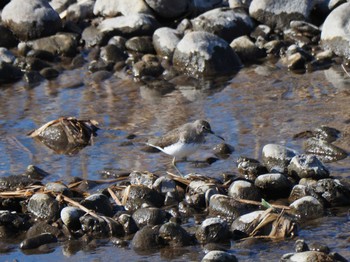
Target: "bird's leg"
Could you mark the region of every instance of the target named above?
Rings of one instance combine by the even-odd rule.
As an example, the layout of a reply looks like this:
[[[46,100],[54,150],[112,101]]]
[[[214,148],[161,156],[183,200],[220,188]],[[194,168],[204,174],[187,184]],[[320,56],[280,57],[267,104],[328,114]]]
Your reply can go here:
[[[183,177],[182,173],[180,171],[176,166],[176,158],[174,157],[172,161],[172,164],[176,170],[180,175],[181,176]]]

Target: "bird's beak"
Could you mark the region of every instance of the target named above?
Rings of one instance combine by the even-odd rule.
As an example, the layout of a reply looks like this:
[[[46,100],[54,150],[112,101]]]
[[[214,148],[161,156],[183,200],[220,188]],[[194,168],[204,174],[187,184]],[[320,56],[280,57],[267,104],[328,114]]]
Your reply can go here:
[[[222,137],[216,134],[212,131],[210,131],[210,135],[211,134],[224,141],[226,140]]]

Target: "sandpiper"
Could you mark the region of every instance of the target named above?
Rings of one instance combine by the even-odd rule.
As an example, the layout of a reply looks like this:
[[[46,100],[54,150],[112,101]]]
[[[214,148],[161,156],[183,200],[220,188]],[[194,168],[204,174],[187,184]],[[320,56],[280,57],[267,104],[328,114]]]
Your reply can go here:
[[[184,159],[195,152],[205,141],[205,135],[210,134],[214,135],[219,138],[223,140],[223,138],[217,135],[211,130],[211,126],[207,121],[203,120],[197,120],[191,123],[187,123],[173,130],[158,138],[151,140],[147,143],[150,146],[154,147],[167,154],[173,156],[172,164],[181,175],[176,166],[176,159]]]

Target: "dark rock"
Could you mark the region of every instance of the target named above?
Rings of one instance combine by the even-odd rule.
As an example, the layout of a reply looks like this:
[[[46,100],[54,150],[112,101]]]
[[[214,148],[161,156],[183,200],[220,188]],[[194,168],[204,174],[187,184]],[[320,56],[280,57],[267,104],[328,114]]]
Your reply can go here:
[[[128,235],[136,233],[138,230],[138,228],[136,224],[131,215],[127,214],[121,214],[117,219],[119,223],[123,226],[125,234]]]
[[[331,206],[340,206],[349,205],[350,201],[350,190],[347,186],[343,185],[338,179],[325,178],[327,179],[322,179],[317,181],[317,183],[312,186],[313,190],[318,194]]]
[[[290,193],[292,188],[292,184],[287,178],[287,177],[282,174],[278,173],[268,173],[270,174],[266,174],[258,176],[255,181],[255,186],[260,189],[261,189],[262,193],[266,195],[269,198],[274,198],[287,197]]]
[[[145,1],[150,8],[159,16],[167,19],[171,19],[179,17],[187,14],[191,6],[192,2],[189,0],[180,0],[176,1],[168,0],[145,0]]]
[[[0,42],[0,46],[3,47],[10,48],[14,47],[18,44],[18,40],[16,36],[13,33],[13,32],[4,26],[2,25],[0,25],[0,36],[1,34]]]
[[[49,233],[45,233],[23,240],[20,244],[20,248],[23,249],[34,249],[46,244],[53,243],[54,243],[58,241],[57,238],[53,235]]]
[[[210,197],[209,206],[209,214],[214,217],[218,216],[225,219],[226,221],[231,222],[239,216],[245,213],[249,212],[253,209],[255,209],[256,208],[249,205],[245,204],[244,204],[236,200],[235,198],[223,195],[218,194],[214,194],[214,195]]]
[[[49,233],[58,238],[62,235],[62,231],[58,228],[47,223],[42,221],[43,222],[38,222],[29,228],[26,234],[26,235],[27,238],[31,238],[41,234],[48,233]]]
[[[93,194],[84,199],[80,204],[87,208],[91,210],[94,210],[95,212],[103,214],[107,216],[112,216],[113,214],[113,209],[108,197],[102,194]]]
[[[7,27],[16,35],[22,40],[30,40],[46,36],[55,34],[61,27],[61,20],[57,12],[54,10],[52,8],[48,2],[44,0],[23,1],[19,0],[13,0],[8,4],[6,5],[2,11],[1,17],[3,24]]]
[[[26,176],[20,175],[11,175],[7,177],[0,177],[0,191],[12,191],[25,188],[26,187],[30,185],[32,185],[38,182],[37,180],[30,178]]]
[[[27,42],[27,43],[29,47],[35,50],[41,50],[49,52],[53,54],[54,55],[58,55],[73,56],[76,54],[77,50],[78,40],[76,35],[75,34],[67,33],[59,33],[57,34],[52,36],[40,38],[39,39]]]
[[[163,224],[166,220],[167,215],[165,211],[161,209],[152,207],[148,207],[150,208],[142,208],[138,209],[133,213],[132,217],[139,229],[147,225],[156,225]]]
[[[115,45],[111,44],[108,45],[103,47],[102,47],[100,52],[100,56],[103,61],[108,64],[114,64],[121,61],[125,61],[127,59],[127,55],[124,49],[122,49]]]
[[[93,17],[94,16],[93,11],[95,3],[95,1],[91,0],[87,0],[89,1],[79,1],[69,6],[67,9],[66,19],[70,21],[72,21],[76,23]]]
[[[202,223],[198,228],[196,232],[196,237],[199,242],[203,244],[203,243],[218,242],[222,242],[228,239],[229,235],[229,228],[226,221],[220,218],[216,217],[212,218],[208,218],[202,222]]]
[[[98,84],[108,79],[113,75],[112,72],[105,70],[101,70],[99,71],[93,72],[91,76],[91,77],[92,78],[87,80],[89,81],[85,82],[87,86],[88,85],[92,83],[94,84]]]
[[[79,221],[80,221],[83,232],[93,237],[94,238],[105,238],[113,236],[115,237],[119,237],[124,235],[124,233],[123,226],[117,221],[111,218],[102,216],[98,217],[94,217],[90,215],[85,215],[80,217]]]
[[[249,35],[252,30],[253,30],[254,24],[250,17],[246,13],[243,9],[218,8],[209,11],[191,20],[193,26],[193,30],[198,31],[205,31],[216,35],[222,38],[228,42],[230,42],[236,38],[243,35]]]
[[[163,240],[164,242],[172,247],[178,247],[187,246],[193,243],[193,237],[183,228],[178,224],[171,222],[169,222],[162,225],[159,230],[159,235]]]
[[[127,40],[125,44],[125,47],[130,51],[138,52],[148,54],[154,54],[155,52],[152,41],[152,37],[150,36],[135,36],[137,37],[133,37]]]
[[[59,76],[60,72],[56,69],[52,67],[48,67],[46,68],[42,68],[44,69],[40,70],[40,74],[45,78],[49,80],[57,78]]]
[[[142,206],[144,204],[151,206],[157,207],[161,207],[163,205],[164,201],[164,197],[159,193],[155,190],[154,190],[142,185],[138,185],[136,186],[134,185],[130,187],[128,196],[127,201],[125,205],[125,209],[131,211],[131,212],[136,210]]]
[[[134,77],[140,78],[149,76],[150,77],[157,77],[161,75],[163,73],[164,69],[161,64],[158,60],[156,56],[150,55],[143,55],[142,60],[134,64],[132,69]]]
[[[132,240],[132,245],[135,250],[140,251],[149,251],[153,249],[157,249],[165,244],[163,242],[159,235],[159,230],[160,226],[145,226],[135,234]]]
[[[230,45],[236,53],[240,58],[243,63],[252,62],[258,61],[258,60],[263,58],[266,57],[266,51],[257,47],[247,36],[242,36],[233,40]]]
[[[93,25],[86,27],[83,31],[81,37],[85,44],[86,49],[87,48],[90,48],[96,46],[104,44],[105,43],[102,43],[103,40],[106,42],[103,38],[103,35],[102,35],[97,27]]]
[[[228,190],[228,195],[234,198],[251,200],[260,201],[261,199],[261,195],[258,189],[250,182],[241,180],[237,180],[231,184]]]
[[[246,177],[244,178],[254,181],[259,175],[268,173],[268,169],[257,160],[245,157],[239,157],[238,161],[237,159],[238,167],[238,171]]]
[[[178,44],[174,52],[173,61],[174,66],[178,71],[195,77],[204,76],[222,75],[232,73],[235,71],[239,70],[242,65],[238,57],[226,41],[210,33],[197,31],[197,32],[188,33],[184,37]]]
[[[14,82],[18,80],[22,77],[23,74],[19,68],[12,65],[8,63],[1,61],[0,62],[0,83],[9,83]]]

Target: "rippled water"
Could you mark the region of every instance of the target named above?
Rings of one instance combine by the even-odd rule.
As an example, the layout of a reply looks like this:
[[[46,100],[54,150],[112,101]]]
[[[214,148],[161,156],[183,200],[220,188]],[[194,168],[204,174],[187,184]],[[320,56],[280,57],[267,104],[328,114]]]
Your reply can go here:
[[[64,73],[57,79],[32,88],[25,86],[22,82],[0,88],[0,176],[22,173],[30,163],[37,166],[52,174],[45,180],[50,181],[60,180],[64,182],[74,175],[88,179],[101,179],[100,171],[113,169],[117,172],[136,170],[148,170],[162,175],[168,170],[173,171],[170,163],[172,158],[162,153],[153,154],[142,151],[143,142],[150,136],[159,135],[181,124],[200,118],[206,119],[212,124],[212,129],[234,147],[235,151],[228,159],[220,160],[205,168],[199,168],[188,162],[180,163],[179,167],[183,173],[196,172],[216,177],[225,172],[237,173],[235,161],[241,155],[260,159],[262,147],[267,143],[281,143],[302,152],[302,141],[292,140],[293,135],[303,131],[326,125],[337,128],[342,132],[342,136],[335,144],[346,150],[350,151],[350,102],[350,80],[341,68],[336,66],[327,70],[299,75],[288,72],[279,65],[270,64],[243,69],[231,79],[215,79],[215,81],[197,81],[181,78],[172,81],[170,85],[162,84],[157,86],[115,76],[99,84],[87,83],[89,78],[84,69]],[[74,245],[55,247],[50,254],[24,254],[14,245],[12,252],[3,255],[4,260],[18,259],[22,261],[37,261],[38,259],[56,261],[68,260],[105,261],[122,259],[132,261],[148,260],[163,261],[199,260],[205,255],[199,246],[182,248],[178,250],[166,249],[148,255],[138,254],[128,248],[117,248],[107,241],[100,241],[94,246],[81,247]],[[101,127],[93,145],[85,148],[77,154],[69,156],[55,153],[41,144],[25,136],[29,131],[61,116],[73,116],[84,119],[96,119]],[[320,220],[301,229],[300,236],[308,242],[320,242],[328,245],[335,251],[346,257],[350,258],[349,237],[340,234],[350,231],[350,222],[346,215],[346,209]],[[240,261],[278,260],[282,254],[293,251],[294,239],[280,242],[231,243],[231,251],[236,254]],[[335,177],[350,177],[350,162],[347,158],[338,162],[326,165]],[[218,141],[212,136],[200,151],[193,156],[193,160],[203,160],[212,154],[211,149]],[[137,138],[130,142],[126,137],[131,134],[135,134]]]

